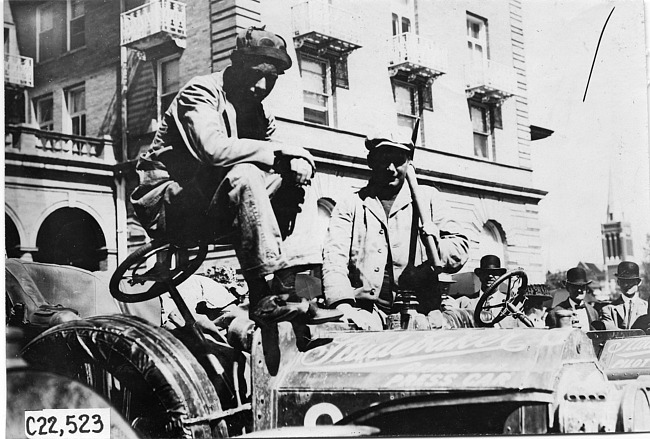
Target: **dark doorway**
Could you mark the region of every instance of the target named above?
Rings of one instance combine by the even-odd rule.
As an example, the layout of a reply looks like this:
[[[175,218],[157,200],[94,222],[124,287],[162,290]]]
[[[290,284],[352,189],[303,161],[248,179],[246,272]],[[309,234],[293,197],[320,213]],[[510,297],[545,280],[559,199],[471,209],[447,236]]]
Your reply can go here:
[[[16,226],[9,216],[5,214],[5,241],[6,257],[11,258],[18,258],[21,256],[20,247],[20,236],[18,230]]]
[[[74,208],[62,208],[49,215],[42,225],[37,237],[38,252],[34,256],[34,261],[64,265],[70,265],[92,271],[98,271],[107,257],[105,237],[96,221],[87,213],[80,209]]]

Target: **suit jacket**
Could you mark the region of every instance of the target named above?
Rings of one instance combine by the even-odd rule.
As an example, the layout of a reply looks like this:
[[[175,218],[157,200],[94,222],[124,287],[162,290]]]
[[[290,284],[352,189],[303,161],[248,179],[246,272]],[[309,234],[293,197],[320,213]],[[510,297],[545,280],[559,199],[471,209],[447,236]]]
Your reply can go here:
[[[610,304],[603,307],[600,318],[604,324],[606,329],[612,330],[621,329],[630,329],[636,320],[641,316],[648,313],[647,312],[648,303],[636,295],[632,299],[632,306],[631,315],[629,319],[626,313],[625,299],[623,295],[618,299]],[[626,326],[629,320],[629,327]]]
[[[646,334],[650,335],[650,314],[645,314],[638,318],[637,319],[632,326],[632,329],[640,329],[646,332]]]
[[[323,288],[328,305],[334,305],[342,301],[368,300],[376,303],[382,285],[389,252],[392,259],[393,278],[399,288],[399,279],[407,265],[409,258],[414,207],[409,186],[405,181],[387,215],[371,183],[356,193],[345,196],[338,200],[333,212],[323,250]],[[469,240],[448,220],[448,207],[441,194],[435,188],[422,188],[423,206],[423,216],[441,228],[437,245],[444,272],[452,273],[458,271],[468,259]],[[427,259],[426,252],[422,243],[418,237],[414,254],[414,265],[419,265]],[[354,289],[362,287],[365,291],[355,296]]]
[[[551,309],[546,318],[546,325],[550,328],[555,328],[559,327],[559,317],[556,313],[560,310],[567,310],[574,311],[570,301],[569,297],[564,301],[559,303]],[[589,323],[590,327],[585,330],[592,330],[597,329],[593,326],[594,322],[599,321],[599,317],[598,313],[593,306],[583,301],[586,310]]]

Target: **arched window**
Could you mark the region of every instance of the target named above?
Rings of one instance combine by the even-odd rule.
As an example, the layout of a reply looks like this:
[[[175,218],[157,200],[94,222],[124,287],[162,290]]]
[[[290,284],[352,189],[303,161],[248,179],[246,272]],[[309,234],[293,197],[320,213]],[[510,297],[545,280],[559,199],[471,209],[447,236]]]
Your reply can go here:
[[[314,228],[316,234],[317,242],[321,244],[323,243],[326,237],[332,212],[335,206],[335,202],[328,198],[321,198],[317,201],[318,209],[318,214],[317,223],[315,229]]]
[[[502,262],[502,266],[506,266],[506,239],[500,227],[496,222],[489,220],[484,224],[482,232],[479,238],[479,258],[485,255],[490,254],[498,256]]]
[[[49,215],[43,223],[37,235],[37,246],[39,250],[34,256],[34,261],[49,263],[74,266],[92,271],[97,271],[105,268],[105,262],[107,255],[105,238],[98,223],[86,212],[77,208],[61,208]]]
[[[9,216],[5,214],[5,241],[6,257],[11,258],[18,258],[21,256],[20,247],[20,238],[18,230],[16,226]]]

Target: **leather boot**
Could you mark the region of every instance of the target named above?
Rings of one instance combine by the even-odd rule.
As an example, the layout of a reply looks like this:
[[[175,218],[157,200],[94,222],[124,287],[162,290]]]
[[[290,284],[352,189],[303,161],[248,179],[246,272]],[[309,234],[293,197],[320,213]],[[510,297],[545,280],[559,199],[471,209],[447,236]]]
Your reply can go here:
[[[341,311],[334,309],[332,310],[319,308],[316,303],[300,296],[296,293],[295,286],[296,273],[301,269],[298,267],[292,267],[275,272],[271,287],[272,292],[281,298],[286,300],[287,306],[295,306],[299,313],[296,317],[296,321],[305,324],[319,324],[337,321],[344,315]]]
[[[276,295],[263,296],[254,306],[251,306],[249,313],[250,318],[258,324],[264,326],[278,323],[284,321],[292,321],[300,315],[306,313],[296,304],[287,302]]]

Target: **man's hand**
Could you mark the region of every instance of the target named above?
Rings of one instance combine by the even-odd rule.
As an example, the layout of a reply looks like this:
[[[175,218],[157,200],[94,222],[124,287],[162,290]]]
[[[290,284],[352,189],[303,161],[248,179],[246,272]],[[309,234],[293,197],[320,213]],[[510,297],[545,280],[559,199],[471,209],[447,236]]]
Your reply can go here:
[[[444,293],[441,297],[441,304],[440,309],[443,311],[448,310],[446,309],[458,308],[458,304],[456,300],[452,297]]]
[[[295,183],[301,185],[305,185],[309,184],[310,180],[314,175],[314,168],[310,165],[308,161],[302,158],[292,158],[289,163],[289,171],[285,174],[283,174],[283,178],[291,178],[290,182]]]
[[[352,323],[362,330],[382,330],[383,326],[379,316],[371,313],[359,308],[354,307],[347,303],[337,305],[336,309],[344,313],[342,318],[344,321],[348,321]]]
[[[431,264],[427,261],[416,267],[409,265],[403,271],[398,280],[398,285],[403,289],[407,289],[416,290],[422,288],[427,288],[433,285],[436,281],[436,274]]]
[[[315,171],[315,162],[313,157],[305,148],[284,144],[279,144],[275,151],[276,158],[274,164],[274,169],[285,178],[292,178],[294,183],[303,184],[307,184],[314,175]]]

